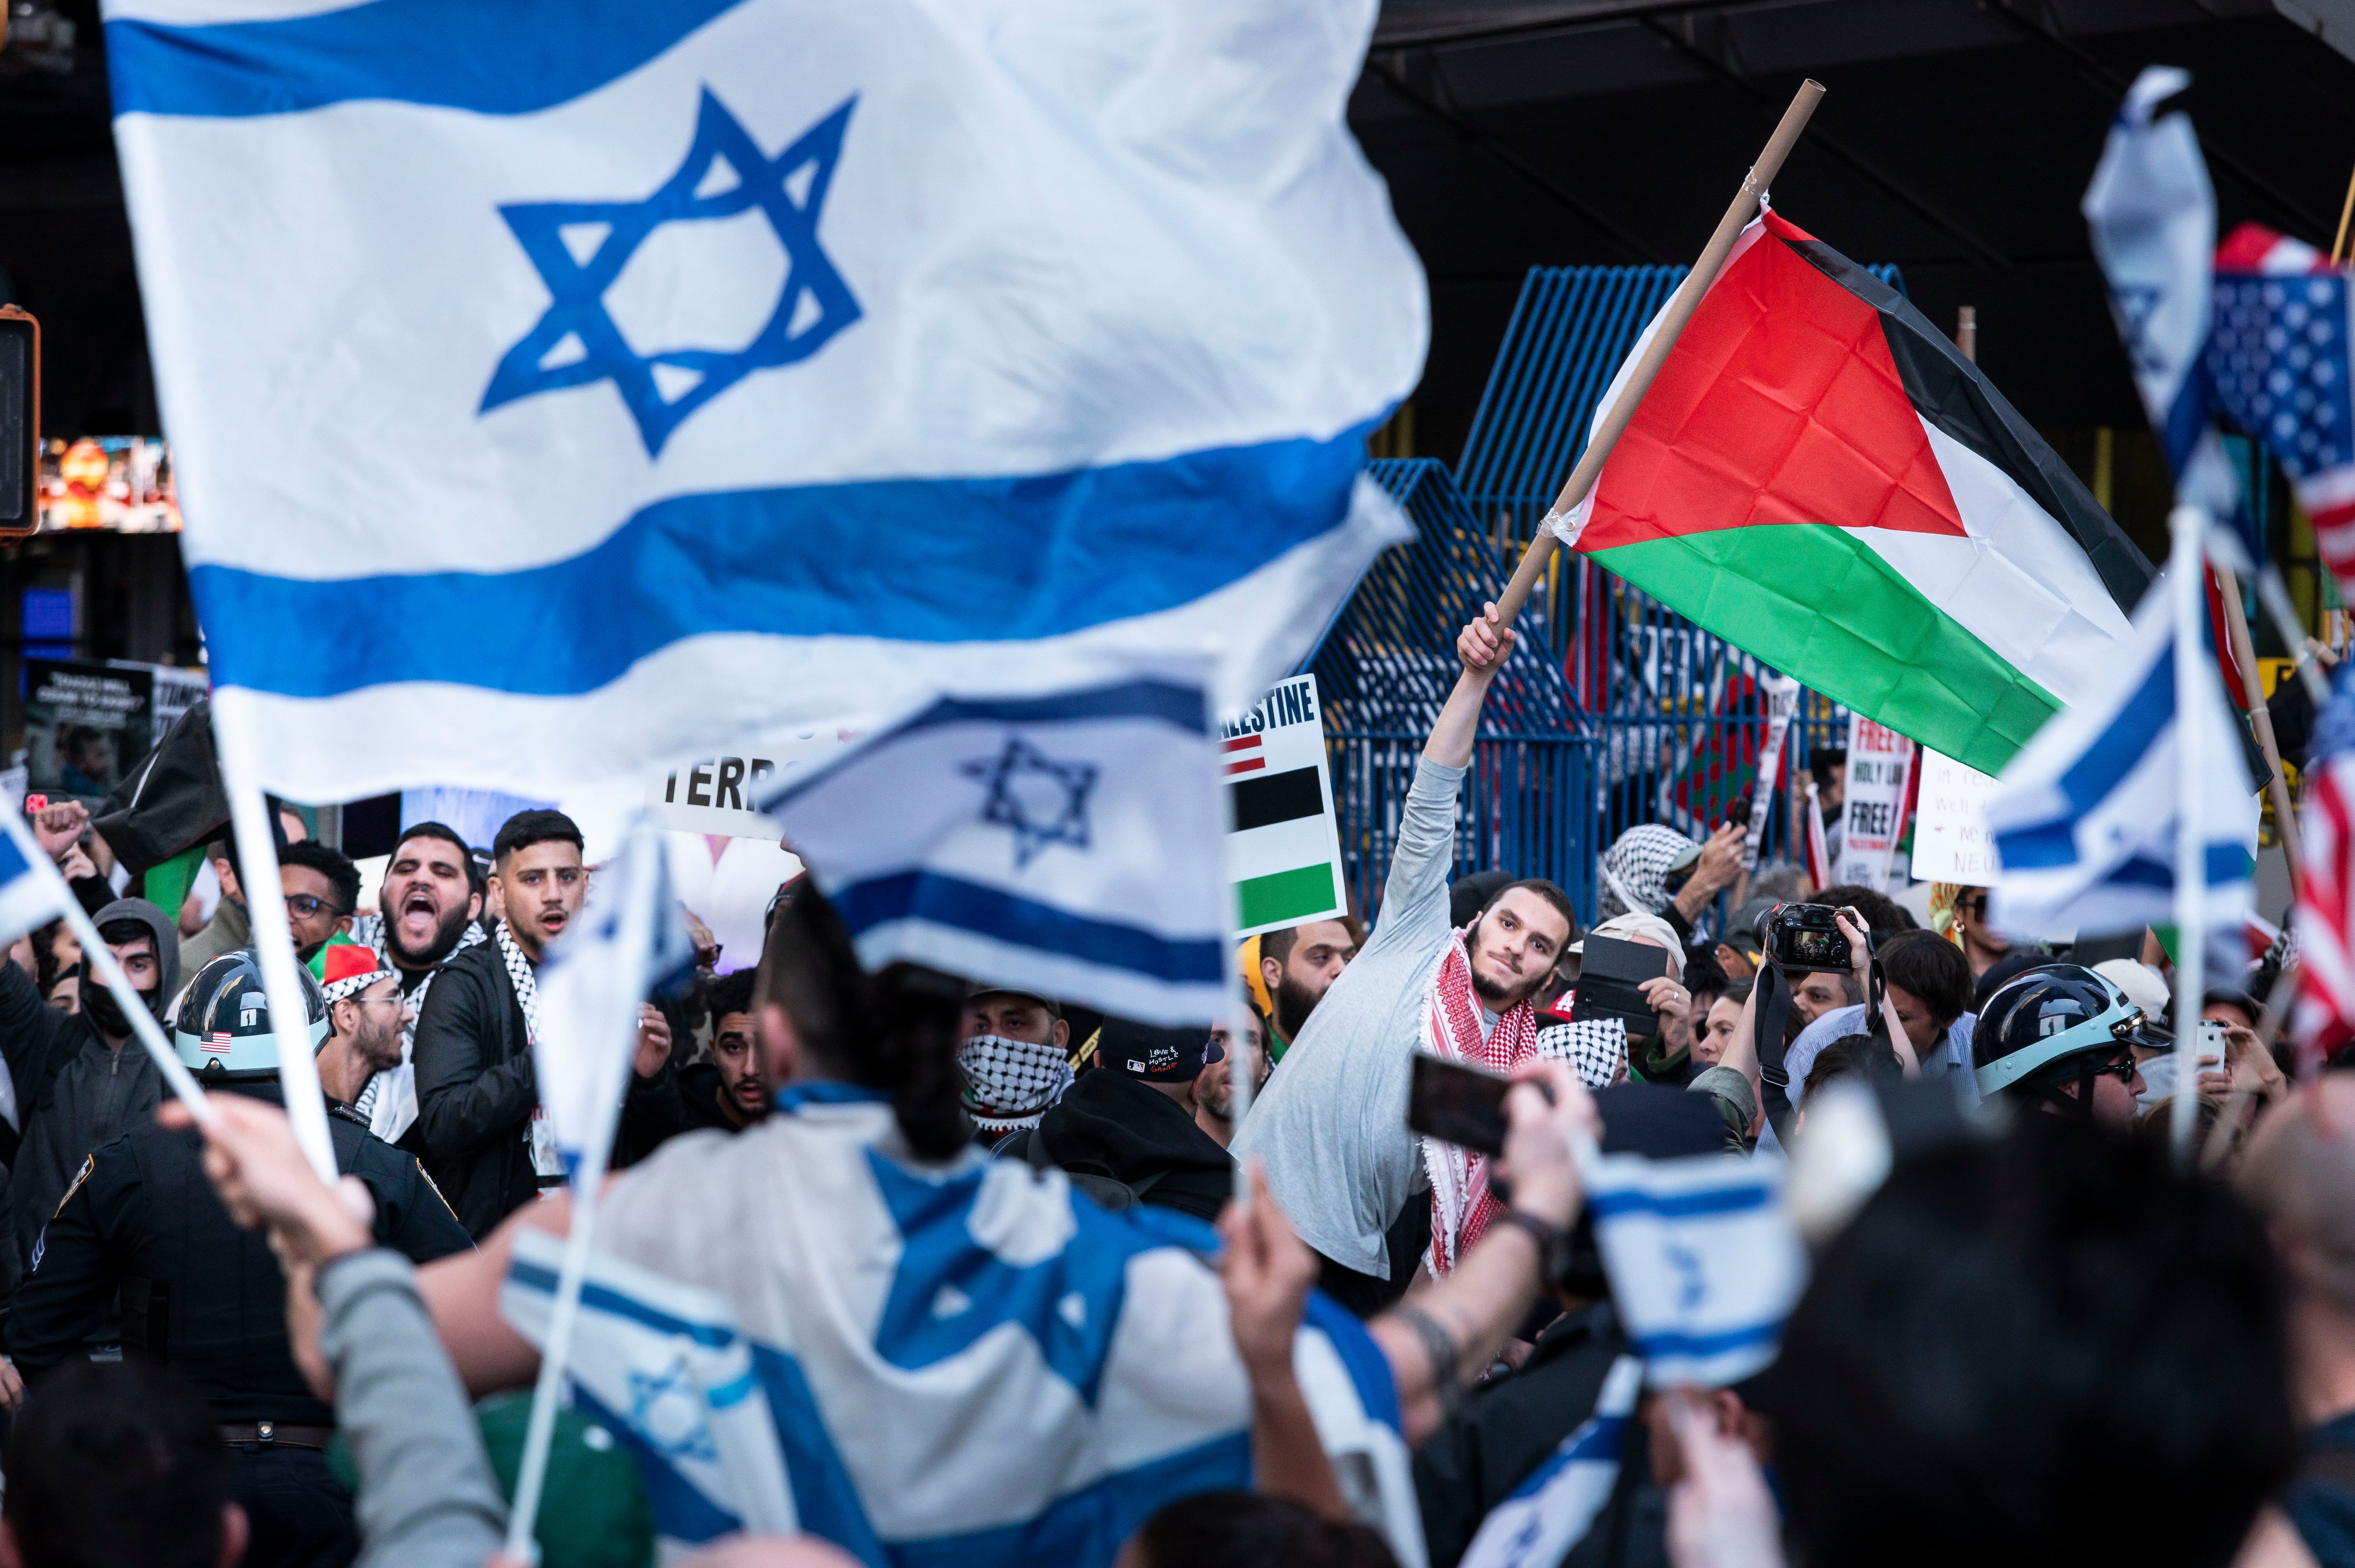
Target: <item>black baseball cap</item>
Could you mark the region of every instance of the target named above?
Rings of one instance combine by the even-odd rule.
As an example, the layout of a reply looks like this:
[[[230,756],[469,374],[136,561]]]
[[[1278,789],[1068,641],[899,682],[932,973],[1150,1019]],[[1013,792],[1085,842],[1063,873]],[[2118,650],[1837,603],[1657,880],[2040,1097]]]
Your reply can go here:
[[[1189,1083],[1200,1074],[1207,1058],[1209,1030],[1205,1025],[1162,1027],[1107,1016],[1103,1024],[1098,1045],[1099,1063],[1150,1082]]]

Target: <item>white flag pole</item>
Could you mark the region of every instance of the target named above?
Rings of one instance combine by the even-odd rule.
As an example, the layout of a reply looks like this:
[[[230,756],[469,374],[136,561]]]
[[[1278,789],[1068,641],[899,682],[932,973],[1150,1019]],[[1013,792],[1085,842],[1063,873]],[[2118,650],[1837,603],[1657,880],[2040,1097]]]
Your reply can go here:
[[[594,1221],[622,1106],[618,1093],[601,1103],[571,1179],[571,1215],[530,1412],[504,1552],[522,1563],[538,1561],[532,1544],[552,1439],[557,1401],[561,1390],[591,1246]],[[625,1019],[613,1022],[635,1036],[638,1005],[649,985],[648,957],[655,928],[655,898],[662,884],[652,858],[662,852],[643,812],[633,821],[622,863],[625,879],[620,939],[627,973],[620,991],[631,1000]],[[624,1052],[634,1054],[634,1039],[622,1043]]]
[[[2175,742],[2179,795],[2174,872],[2177,938],[2175,1003],[2177,1083],[2171,1111],[2170,1141],[2179,1169],[2189,1170],[2199,1101],[2198,1022],[2202,1006],[2206,933],[2203,771],[2196,725],[2204,709],[2200,662],[2204,654],[2200,621],[2204,611],[2202,543],[2208,521],[2202,509],[2181,504],[2170,514],[2171,554],[2169,567],[2174,613]]]
[[[211,707],[239,861],[238,869],[275,1035],[283,1098],[295,1138],[321,1179],[332,1187],[339,1178],[307,1025],[307,1007],[283,900],[271,810],[261,786],[256,717],[248,705],[252,694],[234,686],[216,691]]]
[[[61,916],[82,948],[85,963],[115,997],[117,1004],[173,1093],[188,1107],[201,1127],[210,1122],[210,1110],[203,1093],[162,1032],[149,1008],[149,999],[135,990],[69,885],[37,843],[16,811],[4,811],[0,820],[36,875],[45,875],[54,881]]]

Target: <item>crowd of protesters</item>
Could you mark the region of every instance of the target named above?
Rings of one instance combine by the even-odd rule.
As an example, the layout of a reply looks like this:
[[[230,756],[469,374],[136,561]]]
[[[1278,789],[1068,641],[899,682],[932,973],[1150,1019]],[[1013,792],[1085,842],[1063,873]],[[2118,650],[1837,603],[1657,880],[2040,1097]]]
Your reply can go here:
[[[1483,1522],[1589,1419],[1630,1338],[1582,1204],[1575,1143],[1656,1159],[1775,1158],[1808,1139],[1807,1111],[1861,1089],[1887,1107],[1886,1173],[1812,1242],[1812,1275],[1771,1367],[1730,1384],[1646,1393],[1608,1497],[1564,1563],[1711,1565],[2084,1562],[2355,1564],[2355,1086],[2330,1073],[2294,1088],[2279,1036],[2280,948],[2202,999],[2218,1049],[2191,1086],[2175,1081],[2168,955],[2158,939],[2090,963],[2003,938],[1980,888],[1955,891],[1933,930],[1869,887],[1821,888],[1844,959],[1798,966],[1768,936],[1774,898],[1728,912],[1744,835],[1637,825],[1607,847],[1593,909],[1508,866],[1457,876],[1457,810],[1486,694],[1512,639],[1484,617],[1462,633],[1462,674],[1423,752],[1377,910],[1261,934],[1236,957],[1253,1014],[1211,1027],[1150,1027],[1032,991],[902,967],[867,974],[826,899],[804,878],[778,891],[757,967],[719,975],[711,948],[687,996],[641,1010],[600,1249],[791,1322],[804,1358],[826,1354],[824,1325],[762,1296],[762,1260],[796,1245],[796,1205],[830,1201],[816,1128],[931,1180],[1003,1160],[1132,1226],[1200,1220],[1213,1310],[1169,1315],[1172,1408],[1203,1353],[1247,1386],[1254,1491],[1206,1489],[1152,1512],[1119,1547],[1122,1566],[1391,1564],[1401,1554],[1326,1452],[1295,1374],[1295,1337],[1313,1291],[1362,1319],[1395,1388],[1428,1563],[1463,1562]],[[187,927],[141,897],[86,897],[96,930],[165,1031],[226,1046],[212,1126],[197,1131],[61,926],[30,932],[0,969],[0,1402],[10,1413],[0,1564],[481,1564],[499,1560],[518,1407],[538,1357],[496,1308],[524,1228],[563,1231],[572,1210],[535,1079],[540,969],[591,892],[582,834],[558,811],[510,819],[484,853],[435,821],[405,829],[366,916],[359,872],[336,849],[292,836],[277,854],[339,1162],[366,1199],[317,1179],[282,1116],[235,844],[213,846],[218,907]],[[593,1424],[568,1411],[540,1550],[548,1564],[652,1561],[637,1474]],[[1420,1053],[1509,1075],[1502,1153],[1487,1160],[1408,1129],[1409,1076]],[[1629,1011],[1600,1018],[1577,1004],[1584,962],[1606,942],[1654,954]],[[810,1536],[723,1541],[698,1561],[843,1563],[858,1557]],[[85,814],[59,805],[31,824],[80,890],[94,880]],[[2193,1170],[2169,1158],[2170,1099],[2191,1093],[2202,1118]]]

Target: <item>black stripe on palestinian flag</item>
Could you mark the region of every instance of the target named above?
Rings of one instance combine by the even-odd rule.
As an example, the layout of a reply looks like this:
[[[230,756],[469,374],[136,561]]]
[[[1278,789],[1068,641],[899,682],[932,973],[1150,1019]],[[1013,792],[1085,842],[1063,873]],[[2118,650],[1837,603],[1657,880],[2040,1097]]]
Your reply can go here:
[[[2079,544],[2118,607],[2129,614],[2156,574],[2154,567],[2099,504],[2087,488],[1957,346],[1902,294],[1819,239],[1785,235],[1790,249],[1878,312],[1891,354],[1908,395],[1921,417],[2005,472]]]
[[[1234,832],[1322,814],[1325,806],[1316,767],[1311,766],[1258,778],[1242,779],[1230,786],[1232,800]]]

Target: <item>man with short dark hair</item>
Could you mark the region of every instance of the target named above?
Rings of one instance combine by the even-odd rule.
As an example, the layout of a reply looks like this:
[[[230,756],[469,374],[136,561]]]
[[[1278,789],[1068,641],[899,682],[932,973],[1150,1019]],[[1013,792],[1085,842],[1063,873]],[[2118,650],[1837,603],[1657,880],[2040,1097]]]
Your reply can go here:
[[[1449,924],[1449,875],[1456,852],[1456,807],[1487,692],[1515,641],[1489,611],[1462,630],[1456,649],[1462,670],[1428,739],[1402,812],[1379,924],[1363,949],[1333,983],[1235,1138],[1235,1155],[1263,1160],[1271,1192],[1323,1261],[1323,1287],[1365,1317],[1402,1295],[1408,1280],[1389,1244],[1388,1232],[1425,1177],[1434,1197],[1428,1238],[1433,1271],[1444,1276],[1486,1229],[1497,1206],[1484,1186],[1485,1161],[1431,1144],[1429,1160],[1405,1124],[1412,1061],[1419,1049],[1493,1069],[1510,1070],[1535,1055],[1536,1015],[1529,1000],[1552,972],[1578,922],[1565,895],[1548,882],[1513,881],[1493,895],[1484,911],[1461,931]]]
[[[433,986],[417,1026],[413,1055],[425,1167],[477,1240],[544,1189],[562,1186],[565,1173],[538,1101],[531,1043],[538,1026],[538,972],[548,945],[567,930],[587,895],[588,879],[580,829],[561,812],[533,809],[511,817],[494,840],[494,863],[506,913],[489,939],[453,957]],[[653,1007],[643,1007],[632,1081],[615,1142],[617,1168],[677,1129],[680,1114],[666,1022]]]
[[[1260,938],[1259,959],[1262,980],[1272,1007],[1268,1049],[1271,1062],[1278,1062],[1306,1023],[1311,1013],[1363,944],[1363,929],[1353,917],[1338,917],[1263,933]]]
[[[1876,954],[1890,998],[1923,1076],[1954,1080],[1958,1093],[1974,1102],[1979,1097],[1974,1075],[1971,1040],[1977,1015],[1973,1012],[1973,977],[1962,954],[1953,944],[1927,930],[1899,931],[1881,941]],[[1866,1007],[1861,1002],[1819,1012],[1786,1052],[1785,1064],[1795,1106],[1802,1100],[1808,1070],[1819,1051],[1845,1034],[1871,1033]],[[1838,979],[1860,991],[1853,976],[1807,975],[1806,981]]]
[[[19,1416],[6,1446],[5,1507],[0,1507],[0,1568],[231,1568],[244,1558],[250,1533],[248,1516],[229,1496],[229,1451],[210,1407],[168,1366],[138,1358],[65,1366],[43,1384],[43,1398]]]
[[[756,1015],[752,1001],[754,970],[742,969],[717,979],[706,992],[711,1028],[709,1060],[692,1064],[679,1072],[678,1081],[687,1130],[711,1128],[733,1134],[763,1118],[769,1107],[758,1047]]]
[[[181,973],[192,975],[217,956],[246,948],[251,942],[250,924],[238,867],[238,849],[233,832],[225,825],[206,852],[220,892],[208,922],[192,936],[179,940],[179,966]],[[307,841],[308,833],[301,815],[282,803],[279,809],[279,828],[288,844]]]
[[[378,913],[355,924],[354,939],[371,948],[400,977],[400,991],[409,1002],[400,1062],[370,1081],[354,1105],[378,1138],[410,1147],[418,1113],[413,1052],[418,1021],[435,978],[458,952],[488,939],[479,920],[485,894],[470,849],[453,829],[432,820],[404,829],[388,861],[378,896]]]
[[[339,850],[318,842],[306,840],[287,844],[278,852],[282,893],[298,959],[307,964],[332,938],[349,932],[360,894],[360,875],[355,863]]]
[[[1223,1148],[1231,1146],[1234,1134],[1233,1076],[1238,1053],[1232,1030],[1221,1023],[1209,1030],[1205,1065],[1192,1085],[1196,1124]],[[1266,1081],[1272,1068],[1255,1015],[1243,1026],[1241,1055],[1251,1064],[1255,1095]]]

